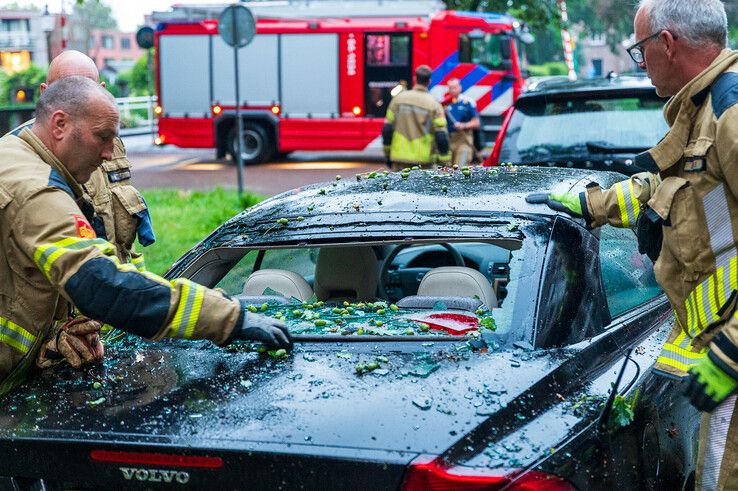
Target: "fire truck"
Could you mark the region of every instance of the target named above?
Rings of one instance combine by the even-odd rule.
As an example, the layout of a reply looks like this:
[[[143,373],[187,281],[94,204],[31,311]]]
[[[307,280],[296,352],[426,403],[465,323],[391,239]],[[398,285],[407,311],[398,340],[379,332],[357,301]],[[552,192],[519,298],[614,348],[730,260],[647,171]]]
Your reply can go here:
[[[297,150],[359,150],[381,147],[381,127],[390,98],[402,88],[412,86],[414,68],[425,63],[433,69],[430,91],[440,102],[446,91],[446,81],[458,77],[465,95],[476,101],[482,124],[482,141],[492,145],[502,120],[523,87],[519,41],[527,41],[519,23],[509,15],[441,10],[436,1],[362,0],[344,1],[286,0],[278,1],[243,2],[256,16],[256,35],[250,44],[238,50],[241,101],[235,101],[234,52],[218,34],[218,16],[227,5],[175,6],[168,12],[154,12],[155,33],[158,134],[157,143],[193,148],[215,148],[217,158],[236,154],[237,143],[235,106],[239,103],[243,120],[243,161],[248,164],[262,163]]]

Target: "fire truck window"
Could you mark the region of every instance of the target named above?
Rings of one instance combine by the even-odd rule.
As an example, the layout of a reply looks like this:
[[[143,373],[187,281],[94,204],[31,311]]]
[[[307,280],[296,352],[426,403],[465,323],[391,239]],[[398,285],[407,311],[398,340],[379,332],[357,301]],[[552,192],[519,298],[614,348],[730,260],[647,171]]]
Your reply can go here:
[[[367,35],[366,39],[367,45],[367,65],[372,66],[404,66],[409,64],[409,46],[410,38],[407,36],[396,36],[386,34],[382,35]]]
[[[502,40],[501,36],[487,33],[487,34],[476,36],[472,36],[465,34],[460,35],[460,61],[470,63],[482,65],[490,69],[500,69],[503,61],[501,46]]]

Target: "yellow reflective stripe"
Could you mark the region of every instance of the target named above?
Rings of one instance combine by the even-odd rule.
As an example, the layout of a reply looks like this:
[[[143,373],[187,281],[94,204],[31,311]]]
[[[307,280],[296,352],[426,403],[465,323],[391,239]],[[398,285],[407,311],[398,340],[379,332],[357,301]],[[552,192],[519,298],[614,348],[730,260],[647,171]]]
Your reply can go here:
[[[733,257],[730,261],[730,285],[731,291],[738,291],[738,257]]]
[[[716,278],[717,293],[718,299],[717,297],[717,302],[721,307],[726,301],[726,293],[724,287],[723,288],[724,282],[724,277],[725,269],[723,266],[719,266],[715,274]]]
[[[666,343],[661,353],[657,359],[657,364],[661,364],[673,367],[684,372],[686,372],[706,356],[706,349],[699,352],[690,351],[689,349],[684,349],[671,343]]]
[[[703,295],[704,283],[697,285],[694,291],[696,303],[697,317],[699,323],[695,330],[696,332],[698,326],[707,326],[707,315],[705,311],[705,306],[703,300]],[[701,331],[701,327],[699,330]]]
[[[181,293],[177,310],[171,324],[168,336],[180,338],[189,338],[192,334],[200,313],[205,290],[202,286],[185,279],[178,279],[172,283],[181,285]]]
[[[395,115],[393,111],[390,109],[388,109],[386,113],[385,120],[386,123],[390,123],[390,124],[394,123],[395,119]]]
[[[447,122],[444,116],[439,118],[434,118],[432,122],[433,126],[436,128],[443,128],[447,126]]]
[[[665,365],[673,367],[684,372],[688,372],[692,365],[687,365],[676,360],[662,356],[658,356],[656,363]]]
[[[710,324],[718,319],[717,311],[718,313],[718,302],[716,296],[716,283],[715,285],[717,272],[708,278],[708,286],[707,297],[711,314],[710,319]]]
[[[189,339],[192,337],[196,323],[199,317],[205,292],[205,288],[202,286],[194,283],[195,291],[195,296],[194,301],[190,315],[185,333],[185,338]]]
[[[0,317],[0,341],[20,351],[25,354],[29,352],[36,340],[36,337],[27,330],[6,318]]]
[[[687,358],[694,360],[699,360],[705,356],[705,352],[696,352],[686,349],[680,347],[670,343],[666,343],[663,348],[664,351],[669,351],[678,355],[682,357]],[[662,351],[662,357],[664,354]]]
[[[628,216],[624,195],[622,187],[622,183],[619,183],[614,186],[615,188],[617,198],[623,227],[630,227]]]
[[[640,211],[640,204],[637,199],[635,195],[632,179],[628,181],[629,187],[629,192],[632,208],[634,219],[638,218]]]
[[[34,256],[34,262],[51,282],[51,269],[55,261],[67,252],[81,250],[90,247],[95,247],[106,255],[114,254],[114,248],[110,243],[102,239],[87,239],[72,237],[48,244],[43,244],[35,249]]]
[[[146,270],[145,265],[144,257],[143,256],[139,256],[137,257],[132,257],[131,259],[131,263],[135,266],[137,270],[142,272]]]
[[[431,145],[433,137],[430,133],[413,140],[410,140],[400,133],[395,131],[391,144],[390,159],[397,161],[401,161],[422,163],[426,163],[430,162],[431,156]]]

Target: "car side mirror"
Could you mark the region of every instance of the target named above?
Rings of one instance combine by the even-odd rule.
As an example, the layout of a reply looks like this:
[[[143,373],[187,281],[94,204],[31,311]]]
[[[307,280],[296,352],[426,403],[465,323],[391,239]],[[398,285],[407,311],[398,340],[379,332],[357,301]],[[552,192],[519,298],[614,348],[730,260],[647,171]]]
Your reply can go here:
[[[501,36],[500,52],[503,60],[509,62],[512,58],[512,50],[511,45],[512,39],[509,35]]]

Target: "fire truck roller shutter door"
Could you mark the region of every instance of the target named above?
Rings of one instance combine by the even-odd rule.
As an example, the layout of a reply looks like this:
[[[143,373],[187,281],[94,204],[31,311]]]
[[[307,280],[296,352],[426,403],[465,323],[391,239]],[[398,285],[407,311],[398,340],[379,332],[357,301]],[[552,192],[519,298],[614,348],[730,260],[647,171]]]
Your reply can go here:
[[[334,34],[286,34],[281,37],[281,78],[282,110],[284,115],[294,117],[304,117],[309,114],[313,117],[329,117],[339,114],[338,60],[338,36]]]
[[[210,91],[208,74],[209,70],[209,41],[207,35],[198,35],[188,36],[172,35],[170,36],[161,36],[159,41],[160,85],[161,105],[166,115],[170,117],[182,117],[186,115],[199,118],[210,116]]]
[[[258,34],[247,47],[239,48],[239,88],[241,100],[251,106],[271,107],[274,102],[279,102],[278,71],[278,36],[270,34]],[[213,101],[227,108],[235,106],[235,98],[233,48],[227,45],[220,36],[213,36]]]

